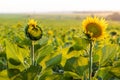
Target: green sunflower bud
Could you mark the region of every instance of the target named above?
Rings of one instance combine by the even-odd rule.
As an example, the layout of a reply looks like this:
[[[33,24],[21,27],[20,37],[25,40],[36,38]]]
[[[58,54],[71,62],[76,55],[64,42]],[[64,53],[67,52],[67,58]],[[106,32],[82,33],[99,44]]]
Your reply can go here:
[[[25,33],[28,38],[30,38],[30,39],[35,41],[40,39],[42,36],[42,32],[41,28],[37,25],[35,21],[32,19],[32,21],[31,19],[25,29]]]

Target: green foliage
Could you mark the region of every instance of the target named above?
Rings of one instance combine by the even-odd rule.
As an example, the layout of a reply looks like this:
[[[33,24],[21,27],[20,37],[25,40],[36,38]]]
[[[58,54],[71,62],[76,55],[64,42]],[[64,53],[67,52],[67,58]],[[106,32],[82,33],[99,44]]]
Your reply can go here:
[[[44,57],[50,54],[53,50],[53,46],[51,45],[46,45],[41,48],[37,50],[36,54],[38,54],[36,57],[36,62],[39,63],[43,60],[41,59],[44,59]]]
[[[112,62],[115,58],[115,54],[117,53],[118,49],[116,45],[105,45],[102,49],[102,53],[100,62],[101,66],[104,66],[108,64],[112,64]],[[113,48],[113,46],[114,46],[114,47]]]
[[[81,28],[81,21],[83,17],[82,15],[80,19],[75,18],[78,16],[61,15],[57,16],[58,15],[51,15],[53,16],[47,15],[43,15],[39,18],[40,17],[33,16],[38,22],[38,23],[42,24],[42,28],[41,26],[43,32],[42,37],[40,40],[35,42],[35,65],[31,65],[31,61],[30,48],[32,43],[30,39],[26,38],[24,33],[26,22],[27,24],[26,19],[28,19],[28,16],[22,15],[12,15],[12,14],[5,17],[5,15],[0,16],[0,33],[1,31],[0,38],[0,80],[87,80],[88,78],[88,73],[89,59],[88,61],[89,53],[88,55],[89,49],[89,42],[85,37]],[[92,75],[93,79],[98,80],[119,80],[120,78],[120,43],[119,39],[120,37],[119,26],[119,22],[115,21],[109,21],[110,25],[107,29],[107,33],[108,33],[112,30],[116,30],[117,34],[116,36],[112,36],[108,34],[108,35],[104,40],[95,42],[94,44],[93,53],[93,73]],[[48,32],[50,29],[53,33],[53,35],[49,35]]]
[[[52,58],[48,61],[46,63],[47,67],[49,67],[56,64],[60,63],[62,56],[61,54],[58,55]]]
[[[79,51],[77,50],[82,50],[83,48],[83,50],[87,48],[89,44],[89,41],[88,40],[84,38],[80,38],[74,37],[73,39],[75,42],[75,46],[74,44],[73,49]]]

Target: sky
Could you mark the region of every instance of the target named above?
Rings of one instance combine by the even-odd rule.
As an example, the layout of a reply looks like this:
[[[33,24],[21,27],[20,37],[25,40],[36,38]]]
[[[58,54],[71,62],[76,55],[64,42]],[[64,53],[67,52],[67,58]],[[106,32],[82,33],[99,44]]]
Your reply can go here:
[[[70,11],[120,11],[120,0],[0,0],[0,13],[28,13],[32,12],[37,13],[52,12],[62,12],[67,11],[65,12]]]

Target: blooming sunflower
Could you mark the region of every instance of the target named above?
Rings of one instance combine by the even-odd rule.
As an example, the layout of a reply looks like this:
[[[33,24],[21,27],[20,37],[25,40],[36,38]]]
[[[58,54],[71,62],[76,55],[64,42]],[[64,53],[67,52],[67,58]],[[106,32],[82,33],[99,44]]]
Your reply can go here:
[[[42,32],[41,28],[37,25],[37,23],[34,19],[30,19],[27,26],[26,26],[25,30],[26,36],[32,40],[39,40],[42,36]]]
[[[83,19],[82,25],[84,32],[87,36],[89,38],[93,40],[96,39],[103,38],[105,32],[106,26],[107,28],[107,23],[104,18],[92,17],[87,17],[84,21]]]

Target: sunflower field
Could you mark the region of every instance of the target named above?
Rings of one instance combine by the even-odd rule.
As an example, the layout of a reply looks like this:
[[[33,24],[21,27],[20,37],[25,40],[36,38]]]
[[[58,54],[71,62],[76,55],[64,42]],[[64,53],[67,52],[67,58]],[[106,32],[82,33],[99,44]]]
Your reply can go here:
[[[12,14],[0,14],[0,80],[120,80],[120,25],[120,21],[110,20],[112,19],[106,19],[106,17],[96,16],[90,16],[86,15],[82,16],[74,15],[42,15]]]

